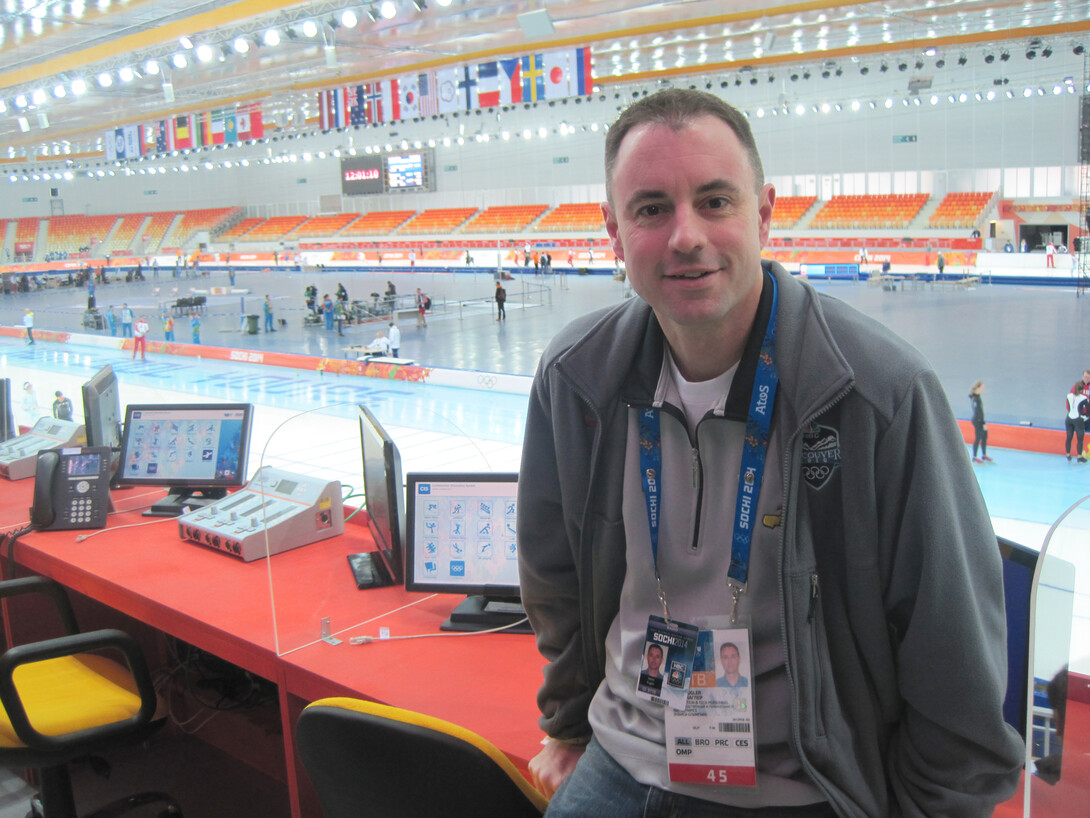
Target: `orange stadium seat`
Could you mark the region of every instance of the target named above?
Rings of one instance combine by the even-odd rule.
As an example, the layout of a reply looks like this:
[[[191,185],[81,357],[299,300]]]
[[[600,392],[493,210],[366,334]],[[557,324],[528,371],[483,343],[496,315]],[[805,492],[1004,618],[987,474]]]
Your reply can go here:
[[[995,193],[989,192],[956,192],[947,194],[929,218],[929,226],[933,228],[970,228],[976,226],[984,210],[990,203]]]
[[[541,219],[533,229],[538,232],[546,231],[569,232],[585,232],[602,230],[604,226],[604,220],[599,202],[588,203],[567,203],[559,205]]]
[[[263,218],[244,218],[233,227],[223,233],[221,237],[225,239],[236,238],[242,236],[265,221]]]
[[[416,210],[402,210],[400,211],[374,211],[361,216],[341,230],[340,236],[383,236],[394,232],[416,214]]]
[[[798,221],[813,205],[817,200],[817,196],[785,196],[776,198],[772,223],[773,228],[786,229],[795,227]]]
[[[306,220],[306,216],[284,216],[280,217],[272,217],[265,220],[248,231],[240,238],[244,241],[266,241],[279,240]]]
[[[447,208],[426,210],[421,212],[398,230],[402,234],[442,234],[451,233],[462,226],[467,220],[477,213],[477,208]]]
[[[464,227],[463,232],[472,233],[502,233],[519,232],[525,229],[547,209],[547,204],[534,205],[498,206],[490,207],[471,219]]]
[[[353,213],[345,213],[326,216],[316,216],[309,219],[287,234],[286,238],[332,237],[340,230],[358,218],[359,214]]]
[[[241,215],[242,209],[238,207],[218,207],[183,211],[181,219],[163,240],[160,246],[168,245],[173,246],[182,246],[196,233],[206,231],[213,235],[233,218]]]

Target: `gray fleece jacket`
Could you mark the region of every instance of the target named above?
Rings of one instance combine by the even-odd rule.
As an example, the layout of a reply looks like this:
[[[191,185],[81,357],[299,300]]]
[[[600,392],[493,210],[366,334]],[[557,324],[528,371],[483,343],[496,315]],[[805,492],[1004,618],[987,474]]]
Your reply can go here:
[[[950,409],[934,371],[920,355],[875,321],[793,279],[777,263],[763,263],[779,284],[776,360],[780,380],[773,425],[785,476],[781,550],[779,556],[781,627],[790,685],[793,750],[808,774],[842,816],[987,816],[1017,785],[1023,752],[1021,738],[1001,717],[1006,684],[1006,646],[1000,559],[990,521]],[[543,730],[559,740],[589,738],[588,705],[603,677],[606,635],[618,610],[626,559],[621,497],[628,406],[650,404],[661,368],[664,339],[653,313],[643,300],[636,300],[580,318],[559,334],[542,357],[531,394],[520,476],[518,524],[522,596],[547,664],[538,697]],[[735,387],[749,396],[752,373],[735,377]],[[751,368],[755,347],[752,337],[738,374]]]

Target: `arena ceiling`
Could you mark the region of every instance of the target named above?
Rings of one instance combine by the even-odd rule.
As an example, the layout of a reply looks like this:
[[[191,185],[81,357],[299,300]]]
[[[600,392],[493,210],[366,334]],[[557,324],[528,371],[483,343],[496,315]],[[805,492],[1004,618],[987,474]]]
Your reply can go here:
[[[864,68],[873,67],[872,86],[880,75],[902,92],[914,76],[931,78],[939,66],[983,66],[1010,74],[1052,67],[1051,74],[1072,76],[1081,94],[1087,89],[1085,45],[1090,49],[1090,4],[1085,0],[1019,0],[1010,3],[973,0],[886,0],[854,3],[810,2],[771,5],[755,0],[389,0],[372,2],[252,0],[230,3],[177,0],[0,0],[0,162],[31,161],[43,155],[91,155],[101,150],[103,129],[241,102],[261,102],[269,128],[302,127],[316,116],[316,91],[506,55],[591,46],[595,84],[601,90],[628,83],[690,76],[738,78],[773,71],[831,76],[841,83],[859,81]]]

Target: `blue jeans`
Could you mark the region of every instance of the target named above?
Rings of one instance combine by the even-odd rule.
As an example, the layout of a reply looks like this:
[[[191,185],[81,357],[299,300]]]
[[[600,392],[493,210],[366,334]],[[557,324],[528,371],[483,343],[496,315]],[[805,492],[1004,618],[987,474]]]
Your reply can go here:
[[[692,797],[664,791],[637,782],[593,739],[573,773],[558,790],[550,802],[546,818],[667,818],[817,818],[824,816],[835,818],[836,813],[828,803],[822,803],[800,807],[772,807],[749,809],[727,806]]]

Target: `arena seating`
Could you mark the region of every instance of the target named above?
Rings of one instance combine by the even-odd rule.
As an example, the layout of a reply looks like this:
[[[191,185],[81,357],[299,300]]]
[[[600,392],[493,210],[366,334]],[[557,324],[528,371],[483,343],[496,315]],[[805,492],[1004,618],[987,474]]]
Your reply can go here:
[[[421,212],[400,228],[397,232],[403,234],[443,234],[452,233],[463,225],[470,218],[477,213],[477,208],[469,207],[467,208],[452,208],[430,209]]]
[[[395,231],[416,214],[416,210],[401,210],[399,211],[374,211],[361,216],[341,230],[339,235],[344,237],[351,236],[355,237],[364,236],[385,236]]]
[[[75,253],[80,252],[81,248],[90,248],[103,242],[120,217],[116,215],[88,216],[77,215],[57,215],[48,219],[47,245],[46,252]]]
[[[163,239],[160,248],[168,245],[174,247],[181,247],[192,238],[195,233],[206,231],[213,237],[217,237],[216,232],[223,225],[230,222],[234,218],[241,218],[242,209],[238,207],[221,207],[217,208],[196,209],[183,211],[181,218],[175,226]]]
[[[789,229],[795,227],[804,214],[817,202],[817,196],[784,196],[776,198],[773,216],[772,227],[778,229]]]
[[[524,230],[547,209],[547,204],[534,205],[496,206],[488,208],[470,220],[462,230],[467,233],[505,233],[520,232]]]
[[[147,213],[131,213],[123,216],[120,224],[116,229],[113,236],[104,244],[103,249],[112,253],[138,250],[135,240],[137,231],[148,215]]]
[[[929,198],[927,194],[891,194],[887,195],[839,195],[829,200],[809,222],[808,227],[814,229],[876,228],[907,228]]]
[[[955,192],[947,194],[929,218],[929,226],[936,229],[951,228],[971,228],[977,225],[983,212],[987,208],[995,194],[991,192]]]
[[[295,238],[328,237],[334,236],[340,230],[359,217],[357,213],[345,213],[327,216],[317,216],[310,218],[284,236],[289,239]]]
[[[274,241],[284,238],[286,234],[297,227],[306,220],[306,216],[283,216],[281,217],[272,217],[254,227],[241,237],[241,241]]]
[[[223,239],[229,239],[241,237],[266,220],[262,218],[244,218],[233,227],[223,233],[220,238]]]
[[[562,232],[575,232],[598,231],[603,229],[604,223],[600,204],[596,202],[588,203],[569,203],[561,204],[542,218],[533,229],[537,232],[551,231]]]

